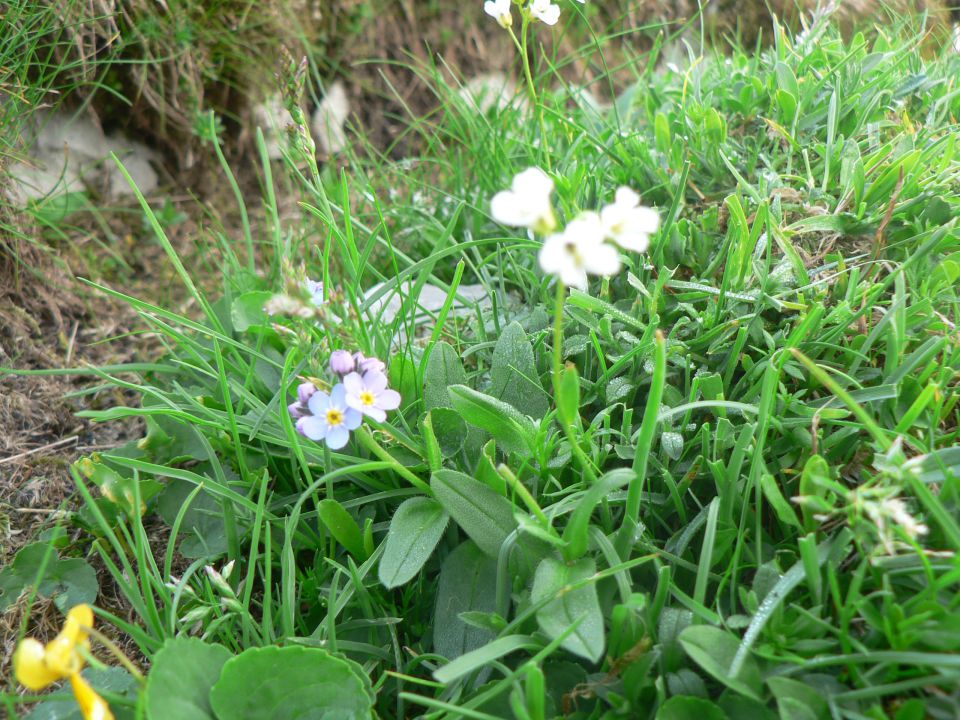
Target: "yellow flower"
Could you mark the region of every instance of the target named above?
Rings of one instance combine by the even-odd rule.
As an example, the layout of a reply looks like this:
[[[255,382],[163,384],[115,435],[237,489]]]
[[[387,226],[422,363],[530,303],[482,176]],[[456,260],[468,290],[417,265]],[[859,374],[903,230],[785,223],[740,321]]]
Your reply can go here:
[[[81,670],[86,662],[82,653],[77,648],[89,649],[88,629],[93,626],[93,613],[88,605],[78,605],[70,610],[60,633],[44,647],[36,639],[28,638],[23,640],[15,653],[13,661],[15,674],[20,683],[31,690],[38,691]]]
[[[70,680],[76,700],[82,713],[84,720],[114,720],[114,716],[110,710],[108,705],[90,686],[78,673],[70,674]]]
[[[85,663],[84,651],[90,650],[89,630],[93,625],[93,613],[88,605],[77,605],[69,611],[60,633],[45,646],[33,638],[25,638],[19,645],[13,657],[14,674],[18,681],[31,691],[39,691],[64,678],[69,678],[76,699],[85,720],[115,720],[108,705],[79,674]]]
[[[19,645],[13,657],[13,666],[15,675],[18,681],[31,691],[40,691],[52,683],[62,679],[62,675],[49,668],[45,661],[45,648],[40,642],[32,638],[26,638]]]

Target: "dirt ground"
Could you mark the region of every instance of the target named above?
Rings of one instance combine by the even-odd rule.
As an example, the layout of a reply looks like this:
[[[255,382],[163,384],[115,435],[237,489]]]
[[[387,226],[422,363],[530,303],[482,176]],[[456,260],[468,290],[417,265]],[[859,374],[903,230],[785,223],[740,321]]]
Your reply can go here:
[[[69,524],[69,515],[79,508],[69,465],[77,459],[96,451],[107,451],[143,436],[139,421],[97,423],[75,416],[76,411],[137,403],[135,396],[114,390],[87,392],[101,381],[88,375],[60,374],[17,375],[4,369],[39,371],[119,364],[157,357],[158,345],[140,332],[144,325],[129,307],[78,281],[79,276],[118,286],[131,295],[155,299],[159,288],[179,288],[161,248],[145,240],[130,242],[120,250],[125,265],[124,277],[97,276],[90,270],[115,263],[118,248],[111,248],[110,263],[100,261],[106,253],[95,244],[95,226],[82,224],[42,252],[14,239],[3,238],[7,246],[0,250],[0,568],[11,562],[17,551],[47,529],[61,523],[71,541],[81,532]],[[9,662],[19,636],[27,599],[24,595],[0,616],[0,677],[9,677]],[[54,636],[62,619],[50,600],[38,598],[30,609],[30,633],[43,639]],[[124,617],[129,613],[100,562],[88,556],[100,579],[99,605]],[[173,235],[173,242],[186,250],[198,226],[188,219]],[[102,629],[136,658],[139,654],[128,640],[104,625]],[[117,212],[113,230],[124,233],[124,214]],[[28,232],[39,232],[21,217],[19,226]]]

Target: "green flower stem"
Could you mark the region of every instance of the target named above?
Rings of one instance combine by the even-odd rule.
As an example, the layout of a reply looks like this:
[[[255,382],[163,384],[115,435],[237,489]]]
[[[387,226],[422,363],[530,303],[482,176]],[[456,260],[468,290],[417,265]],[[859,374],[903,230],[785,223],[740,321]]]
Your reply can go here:
[[[143,674],[112,640],[102,633],[94,628],[90,627],[84,627],[83,630],[105,647],[136,680],[141,685],[145,684],[146,679]]]
[[[390,464],[393,470],[407,480],[414,486],[426,493],[428,496],[432,496],[432,492],[428,484],[422,480],[388,453],[375,439],[366,427],[361,427],[355,432],[356,436],[360,441],[361,445],[374,454],[377,458]]]
[[[654,371],[651,378],[651,384],[639,433],[635,455],[632,467],[636,475],[629,485],[624,518],[616,542],[616,548],[621,558],[629,559],[633,546],[635,529],[639,524],[639,518],[643,487],[646,481],[646,470],[655,435],[666,378],[666,341],[662,332],[657,329],[654,350]]]
[[[555,309],[553,341],[553,375],[554,397],[558,399],[561,393],[560,387],[563,373],[562,345],[563,341],[563,309],[567,289],[563,282],[558,279],[555,303]],[[581,466],[591,486],[597,481],[597,474],[590,459],[579,445],[577,436],[574,428],[558,410],[557,418],[571,447],[571,451]]]
[[[545,530],[551,531],[555,535],[549,519],[529,491],[506,465],[500,464],[497,468],[498,473],[510,486],[515,493],[520,497],[531,513],[535,515]]]
[[[530,18],[527,13],[523,11],[520,40],[518,39],[512,27],[507,28],[510,35],[521,57],[525,77],[530,98],[536,109],[541,135],[541,146],[543,151],[544,163],[549,171],[551,166],[548,137],[543,109],[538,97],[533,77],[529,58],[528,45]]]

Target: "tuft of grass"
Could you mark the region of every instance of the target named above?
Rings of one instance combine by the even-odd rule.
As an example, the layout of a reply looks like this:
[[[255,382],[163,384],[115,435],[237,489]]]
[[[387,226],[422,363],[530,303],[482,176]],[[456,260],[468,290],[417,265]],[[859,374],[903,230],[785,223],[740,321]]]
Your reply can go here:
[[[232,656],[219,677],[188,676],[215,705],[265,646],[352,672],[380,717],[482,718],[613,717],[951,718],[960,706],[957,554],[960,549],[960,346],[956,330],[960,268],[957,55],[926,56],[920,35],[903,26],[845,39],[823,20],[800,36],[778,31],[773,47],[693,56],[683,70],[659,70],[643,56],[627,66],[636,81],[609,106],[598,106],[562,78],[567,57],[532,51],[531,96],[481,114],[437,68],[424,68],[444,111],[413,123],[423,154],[400,164],[376,155],[350,158],[347,169],[319,168],[304,123],[292,135],[283,173],[261,164],[264,233],[221,238],[223,292],[210,296],[179,257],[147,200],[137,196],[147,219],[193,301],[183,313],[102,285],[100,290],[129,304],[168,351],[158,364],[84,370],[109,387],[137,393],[142,403],[83,413],[102,422],[142,417],[148,429],[142,441],[79,463],[74,474],[86,508],[66,521],[82,531],[72,549],[99,558],[132,608],[134,621],[100,613],[136,640],[157,683],[115,700],[154,717],[165,672],[217,644]],[[538,239],[493,223],[488,202],[517,172],[534,165],[551,169],[560,224],[609,201],[620,184],[638,189],[663,219],[647,255],[624,256],[624,272],[564,296],[536,265]],[[326,359],[338,347],[384,357],[403,406],[335,452],[299,436],[286,410],[301,379],[328,377]],[[278,292],[310,317],[266,316],[262,308]],[[306,277],[324,280],[328,302],[314,310],[301,287]],[[418,290],[429,283],[447,294],[440,309],[418,307]],[[281,197],[295,197],[301,213],[280,214]],[[399,310],[390,319],[379,302],[393,295]],[[163,542],[150,532],[157,517],[169,530]],[[486,300],[466,292],[465,284],[480,284]],[[291,694],[314,698],[309,683]],[[23,701],[9,694],[11,716]]]

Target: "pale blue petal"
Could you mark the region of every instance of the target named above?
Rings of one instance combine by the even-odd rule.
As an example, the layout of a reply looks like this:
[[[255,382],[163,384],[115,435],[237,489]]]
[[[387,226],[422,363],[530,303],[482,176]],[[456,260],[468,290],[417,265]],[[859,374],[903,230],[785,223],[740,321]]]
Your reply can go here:
[[[345,446],[349,439],[350,432],[342,425],[331,428],[326,435],[326,443],[329,448],[333,450],[339,449]]]
[[[300,419],[297,423],[297,428],[302,434],[308,438],[316,441],[324,438],[327,433],[327,425],[324,419],[313,416],[309,416]]]
[[[359,427],[362,421],[362,413],[355,409],[350,408],[344,413],[344,426],[349,430],[354,430]]]
[[[325,392],[317,391],[310,398],[308,402],[308,407],[313,415],[324,415],[330,403],[330,397]]]
[[[341,383],[340,383],[333,387],[330,397],[330,405],[335,408],[342,409],[346,407],[345,399],[346,395],[345,386]]]

